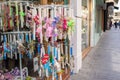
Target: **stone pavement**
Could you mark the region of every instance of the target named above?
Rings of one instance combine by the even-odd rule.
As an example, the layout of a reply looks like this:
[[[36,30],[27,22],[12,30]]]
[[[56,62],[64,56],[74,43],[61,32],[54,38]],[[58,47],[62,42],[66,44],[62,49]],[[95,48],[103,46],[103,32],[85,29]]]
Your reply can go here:
[[[70,77],[70,80],[120,80],[120,29],[115,30],[113,27],[111,30],[107,31],[104,33],[103,34],[100,40],[96,46],[97,47],[94,47],[83,61],[83,65],[82,68],[78,74],[75,74]]]

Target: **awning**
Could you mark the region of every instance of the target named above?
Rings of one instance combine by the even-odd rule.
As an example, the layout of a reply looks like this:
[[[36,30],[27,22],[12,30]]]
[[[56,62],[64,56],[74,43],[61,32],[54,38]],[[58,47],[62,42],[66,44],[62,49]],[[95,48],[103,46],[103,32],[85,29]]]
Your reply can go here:
[[[113,8],[118,10],[120,8],[116,6],[113,6],[115,7]]]
[[[117,3],[118,3],[119,0],[113,0]]]
[[[118,3],[119,0],[104,0],[107,2],[113,2]]]

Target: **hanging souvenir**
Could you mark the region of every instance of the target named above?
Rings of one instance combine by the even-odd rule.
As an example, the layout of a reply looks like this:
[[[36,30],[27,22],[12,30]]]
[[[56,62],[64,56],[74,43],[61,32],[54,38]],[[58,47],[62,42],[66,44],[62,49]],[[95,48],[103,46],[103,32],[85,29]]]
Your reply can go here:
[[[34,19],[33,17],[35,23],[37,24],[35,25],[39,25],[40,24],[39,15],[37,13],[35,17],[34,15]]]
[[[25,48],[21,42],[20,41],[16,41],[18,45],[18,47],[17,48],[19,53],[24,54],[25,52]]]
[[[28,21],[30,28],[32,24],[32,18],[33,14],[32,10],[34,10],[30,7],[32,6],[27,6],[27,11],[28,9],[27,14],[27,23]]]
[[[20,14],[19,12],[20,16],[20,22],[21,26],[19,27],[23,28],[24,26],[24,18],[25,14],[23,10],[23,6],[21,2],[20,4]]]
[[[19,21],[18,16],[19,18],[18,14],[19,16],[18,7],[18,3],[16,1],[15,4],[16,12],[15,19],[17,30],[19,30]],[[20,14],[22,17],[21,13]],[[14,24],[14,26],[15,26],[15,25]]]
[[[34,71],[35,73],[38,69],[38,58],[36,56],[33,60]]]

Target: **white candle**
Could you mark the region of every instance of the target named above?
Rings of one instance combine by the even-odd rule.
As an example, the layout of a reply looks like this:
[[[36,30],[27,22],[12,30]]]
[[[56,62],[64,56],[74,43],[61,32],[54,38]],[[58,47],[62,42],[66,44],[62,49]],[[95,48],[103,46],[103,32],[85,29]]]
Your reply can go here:
[[[29,6],[29,3],[28,2],[26,2],[26,6],[25,6],[25,13],[28,13],[27,6]],[[29,26],[27,21],[27,16],[26,16],[26,26]],[[26,15],[27,15],[27,14]]]
[[[60,46],[59,44],[58,51],[58,61],[62,60],[59,58],[61,58],[60,51]]]
[[[13,35],[13,40],[16,47],[16,35]],[[15,49],[15,59],[17,59],[17,53]]]
[[[20,16],[21,24],[21,28],[23,28],[24,19],[22,15]],[[23,12],[23,7],[21,2],[20,5],[20,12]]]
[[[47,68],[46,70],[46,77],[48,78],[49,77],[48,70]]]
[[[36,25],[34,21],[33,30],[33,40],[36,40],[36,35],[35,37],[36,31]],[[33,18],[37,13],[36,8],[33,8],[32,10]]]
[[[29,33],[29,40],[31,43],[31,33]]]

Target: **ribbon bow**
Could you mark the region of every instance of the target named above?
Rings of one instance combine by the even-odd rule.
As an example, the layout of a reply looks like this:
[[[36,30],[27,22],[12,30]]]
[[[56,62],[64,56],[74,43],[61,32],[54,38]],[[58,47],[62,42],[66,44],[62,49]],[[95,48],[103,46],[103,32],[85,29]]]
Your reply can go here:
[[[49,26],[46,31],[46,36],[49,37],[47,38],[52,37],[52,33],[53,29],[51,26]]]
[[[68,28],[69,26],[69,30],[74,31],[74,27],[75,23],[73,19],[70,19],[67,23]]]
[[[24,17],[25,15],[26,14],[22,11],[19,13],[21,14],[19,15]]]
[[[38,25],[40,24],[39,15],[37,15],[33,18],[37,26]]]
[[[63,29],[66,30],[67,28],[67,20],[65,19],[63,19]]]
[[[54,21],[52,22],[52,26],[55,27],[56,27],[56,26],[60,19],[58,18],[60,17],[54,17]]]
[[[51,27],[51,19],[49,18],[44,17],[46,18],[43,20],[44,22],[43,28],[47,29],[50,25]]]

